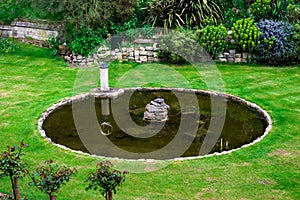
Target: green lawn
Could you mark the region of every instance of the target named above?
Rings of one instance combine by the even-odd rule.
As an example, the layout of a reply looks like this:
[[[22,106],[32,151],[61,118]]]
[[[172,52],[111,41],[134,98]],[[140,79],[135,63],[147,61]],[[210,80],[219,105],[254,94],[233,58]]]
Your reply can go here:
[[[222,76],[226,92],[243,98],[259,105],[269,113],[273,121],[273,128],[267,137],[260,142],[250,147],[225,155],[186,161],[175,161],[163,169],[149,173],[131,173],[119,192],[115,195],[115,199],[130,200],[167,199],[227,199],[300,199],[300,136],[299,132],[300,106],[300,66],[283,67],[227,65],[217,64],[218,68]],[[37,121],[42,113],[53,104],[73,94],[73,87],[78,69],[68,67],[62,60],[48,56],[48,50],[23,45],[23,50],[16,54],[0,54],[0,151],[4,150],[6,146],[18,143],[23,139],[29,146],[25,151],[24,159],[29,165],[31,170],[44,161],[51,158],[61,164],[77,167],[79,171],[68,184],[62,187],[61,191],[58,195],[58,199],[100,199],[100,192],[86,191],[84,181],[89,171],[94,170],[95,165],[100,159],[68,152],[52,145],[43,139],[37,131]],[[193,88],[206,89],[205,85],[192,66],[170,66],[190,80]],[[120,76],[137,65],[127,64],[115,64],[110,67],[110,78],[112,87],[116,84]],[[21,195],[36,199],[47,199],[46,195],[27,185],[29,178],[27,177],[20,181]],[[10,193],[10,183],[8,178],[1,178],[0,183],[0,193]],[[175,80],[177,87],[184,87],[181,83]]]

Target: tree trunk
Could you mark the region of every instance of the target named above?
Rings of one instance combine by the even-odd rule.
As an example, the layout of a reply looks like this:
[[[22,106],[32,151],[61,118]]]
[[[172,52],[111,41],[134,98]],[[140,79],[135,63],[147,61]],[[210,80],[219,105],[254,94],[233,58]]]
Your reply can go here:
[[[14,199],[16,199],[15,190],[15,189],[14,183],[13,176],[10,172],[10,179],[13,192]]]
[[[15,195],[14,193],[15,200],[20,200],[20,194],[18,184],[18,177],[14,176],[14,191]]]
[[[247,6],[248,4],[248,10],[247,8],[248,13],[250,13],[251,1],[252,0],[248,0]]]
[[[112,191],[110,191],[112,190],[108,191],[108,200],[113,200],[112,194],[113,195]]]
[[[48,195],[50,196],[50,200],[56,200],[57,198],[57,196],[52,194]]]

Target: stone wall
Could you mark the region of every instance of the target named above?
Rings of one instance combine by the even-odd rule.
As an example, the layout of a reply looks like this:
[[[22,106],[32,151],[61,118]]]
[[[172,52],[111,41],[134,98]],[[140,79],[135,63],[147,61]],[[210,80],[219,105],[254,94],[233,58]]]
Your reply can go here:
[[[153,46],[145,46],[137,48],[128,48],[116,49],[111,53],[114,58],[120,61],[130,61],[139,63],[156,62],[160,61],[158,55],[159,50],[157,47],[157,43],[154,43]]]
[[[121,62],[126,61],[134,62],[139,63],[146,63],[159,62],[164,59],[159,57],[159,48],[157,48],[157,43],[154,43],[153,46],[145,46],[133,48],[133,47],[117,49],[111,51],[107,48],[99,48],[98,53],[96,53],[87,57],[83,57],[82,55],[76,55],[72,53],[69,55],[62,55],[66,61],[74,66],[79,65],[77,66],[85,67],[92,64],[98,64],[104,60],[111,60],[109,61],[117,60]],[[234,63],[243,63],[252,62],[254,55],[247,53],[237,53],[236,50],[230,50],[229,52],[221,53],[219,54],[219,58],[215,61]]]
[[[229,52],[221,53],[220,53],[218,57],[218,61],[224,62],[237,63],[245,63],[253,61],[253,55],[248,53],[237,53],[236,50],[229,50]]]
[[[157,43],[154,43],[153,46],[131,47],[125,47],[120,49],[110,50],[109,49],[104,47],[100,47],[97,52],[87,57],[83,57],[82,55],[75,55],[75,53],[74,52],[69,55],[65,55],[63,56],[66,61],[71,64],[75,66],[78,65],[82,67],[83,67],[94,64],[98,64],[104,60],[108,60],[112,61],[115,60],[119,60],[120,62],[127,61],[141,63],[146,63],[157,62],[161,61],[158,55],[159,53],[159,48],[157,48]]]
[[[18,22],[12,22],[11,25],[0,25],[0,36],[4,37],[8,37],[20,39],[32,39],[42,41],[47,41],[49,36],[50,37],[57,37],[58,35],[57,27],[53,25],[44,24],[28,22],[20,22],[16,21]]]

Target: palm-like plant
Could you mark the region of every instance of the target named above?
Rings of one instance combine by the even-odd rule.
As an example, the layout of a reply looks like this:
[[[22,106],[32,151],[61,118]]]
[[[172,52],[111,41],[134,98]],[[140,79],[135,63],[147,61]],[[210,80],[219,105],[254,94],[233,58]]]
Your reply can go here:
[[[151,25],[161,27],[168,28],[172,28],[184,24],[184,22],[181,17],[179,12],[178,11],[178,5],[176,5],[175,0],[154,0],[149,2],[149,4],[147,8],[149,14],[147,18],[146,17],[147,22],[153,24]]]
[[[204,20],[208,18],[212,18],[212,20],[216,23],[218,19],[222,19],[221,12],[221,11],[218,5],[212,0],[180,0],[179,4],[183,17],[188,25],[194,27],[192,26],[197,26],[199,27]]]
[[[165,28],[174,28],[179,26],[200,27],[204,20],[208,18],[212,18],[215,23],[218,19],[222,19],[220,9],[216,3],[212,0],[193,0],[195,1],[189,0],[154,0],[150,2],[147,8],[149,15],[148,14],[147,22],[152,24],[154,26],[161,26]]]

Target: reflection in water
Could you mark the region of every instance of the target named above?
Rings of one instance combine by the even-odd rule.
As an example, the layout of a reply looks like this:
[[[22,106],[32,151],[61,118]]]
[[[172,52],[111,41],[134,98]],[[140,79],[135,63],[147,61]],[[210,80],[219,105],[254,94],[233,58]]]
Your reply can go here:
[[[170,107],[168,111],[168,119],[164,124],[158,123],[151,123],[153,130],[161,130],[150,137],[137,137],[138,133],[135,128],[127,128],[126,132],[121,130],[116,123],[113,116],[110,111],[111,99],[87,99],[73,104],[73,109],[85,109],[85,104],[90,101],[95,103],[95,108],[102,136],[107,137],[109,141],[119,148],[128,152],[143,153],[152,152],[161,149],[172,141],[177,134],[182,117],[188,117],[189,121],[184,125],[187,131],[189,126],[198,125],[198,130],[196,136],[188,131],[184,132],[181,140],[190,141],[191,145],[181,157],[194,156],[198,156],[200,148],[203,142],[210,124],[211,112],[211,104],[209,95],[197,94],[200,113],[200,118],[196,116],[194,105],[188,105],[191,93],[182,93],[181,98],[185,98],[187,103],[186,108],[182,111],[179,101],[172,91],[135,91],[131,97],[129,103],[129,111],[131,119],[139,126],[147,126],[149,123],[143,120],[146,105],[154,99],[159,97],[163,98]],[[263,117],[258,113],[239,103],[223,99],[223,101],[227,101],[227,107],[225,123],[219,139],[210,153],[224,151],[237,148],[245,144],[250,143],[263,134],[267,124]],[[85,152],[89,152],[83,144],[77,132],[74,122],[72,112],[72,105],[70,104],[58,109],[50,114],[43,124],[43,128],[49,138],[56,143],[61,144],[75,150],[79,150]],[[103,146],[103,151],[100,156],[130,158],[123,154],[118,157],[118,152],[109,152],[109,147]],[[124,97],[129,94],[126,93],[116,100],[121,102]],[[122,118],[123,113],[119,111],[118,116]]]

